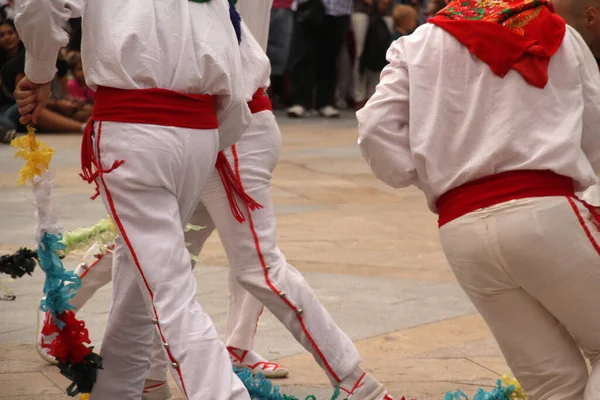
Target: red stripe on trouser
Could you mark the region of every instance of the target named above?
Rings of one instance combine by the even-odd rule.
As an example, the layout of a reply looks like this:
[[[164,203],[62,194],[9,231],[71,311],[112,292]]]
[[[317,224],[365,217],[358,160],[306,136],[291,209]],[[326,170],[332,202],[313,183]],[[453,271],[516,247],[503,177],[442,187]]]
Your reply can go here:
[[[105,257],[107,253],[102,254],[98,255],[96,261],[95,261],[80,275],[80,279],[82,279],[89,273],[91,269],[95,266]],[[114,249],[114,245],[112,245],[108,247],[108,250],[112,250]]]
[[[285,297],[280,297],[282,292],[275,287],[271,282],[269,278],[267,266],[262,253],[259,239],[254,227],[251,211],[246,204],[246,209],[248,217],[249,226],[254,239],[256,251],[263,270],[266,284],[271,290],[274,293],[281,298],[284,302],[295,314],[300,324],[302,329],[308,340],[315,350],[327,370],[336,382],[341,382],[341,380],[328,363],[325,357],[308,331],[304,323],[302,316],[297,312],[297,308]],[[239,169],[239,159],[237,153],[236,144],[231,147],[234,163],[235,170],[240,186],[243,186]]]
[[[579,210],[573,198],[567,197],[568,200],[573,210],[588,238],[590,242],[593,246],[600,256],[600,246],[594,238],[591,232]],[[593,216],[596,217],[596,213],[592,213]]]
[[[167,343],[160,326],[160,321],[154,302],[154,294],[149,285],[143,272],[136,253],[131,243],[118,215],[111,195],[103,178],[103,174],[99,174],[98,176],[104,189],[107,200],[115,223],[132,256],[132,258],[143,280],[145,286],[150,296],[152,303],[152,308],[156,323],[157,329],[163,343]],[[100,149],[101,131],[102,123],[100,121],[97,136],[96,149],[99,165],[102,165]],[[180,365],[179,368],[175,368],[179,377],[184,393],[185,397],[189,399],[183,378]],[[165,348],[171,362],[176,363],[176,361],[169,348]]]

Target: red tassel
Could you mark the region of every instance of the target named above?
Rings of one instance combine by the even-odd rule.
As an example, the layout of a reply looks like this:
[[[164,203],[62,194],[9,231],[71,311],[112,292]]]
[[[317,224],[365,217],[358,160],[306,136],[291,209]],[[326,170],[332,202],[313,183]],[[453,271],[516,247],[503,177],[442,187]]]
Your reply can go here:
[[[223,152],[219,152],[215,166],[218,172],[226,192],[232,213],[236,220],[241,223],[245,222],[245,217],[236,200],[235,196],[237,195],[245,204],[249,210],[253,211],[264,208],[263,206],[250,197],[244,190],[241,184],[241,180],[236,175]]]
[[[114,161],[113,165],[108,170],[103,170],[99,162],[96,158],[94,153],[92,136],[93,132],[93,120],[89,120],[86,126],[82,140],[81,151],[81,158],[82,172],[80,175],[82,179],[89,183],[95,182],[95,194],[90,198],[93,200],[97,198],[100,194],[98,182],[96,180],[102,173],[109,173],[124,164],[124,160],[120,160]],[[100,139],[102,122],[99,122],[98,137],[98,142]]]
[[[49,349],[49,354],[64,364],[68,362],[75,364],[83,362],[86,355],[91,354],[91,349],[85,345],[91,343],[87,329],[84,322],[76,319],[75,315],[72,311],[68,311],[58,316],[58,319],[65,324],[62,329],[56,326],[49,312],[41,333],[45,336],[49,336],[54,334],[58,334],[54,340],[50,343],[42,342],[42,347]]]

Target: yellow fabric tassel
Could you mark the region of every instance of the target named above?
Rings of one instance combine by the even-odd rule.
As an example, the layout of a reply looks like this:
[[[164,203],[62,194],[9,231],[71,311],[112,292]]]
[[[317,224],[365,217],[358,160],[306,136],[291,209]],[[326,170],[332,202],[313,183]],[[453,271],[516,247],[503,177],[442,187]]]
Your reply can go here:
[[[88,393],[84,393],[80,395],[79,400],[89,400],[90,396],[90,394]]]
[[[504,374],[501,379],[503,384],[506,386],[514,385],[515,390],[513,393],[512,398],[515,400],[527,400],[527,397],[525,392],[521,386],[517,379],[510,374]]]
[[[31,180],[32,184],[35,176],[41,176],[44,172],[48,170],[54,150],[42,142],[37,140],[35,128],[27,125],[28,135],[22,137],[16,138],[11,142],[11,146],[17,149],[15,156],[23,158],[26,162],[25,166],[20,171],[20,186]]]

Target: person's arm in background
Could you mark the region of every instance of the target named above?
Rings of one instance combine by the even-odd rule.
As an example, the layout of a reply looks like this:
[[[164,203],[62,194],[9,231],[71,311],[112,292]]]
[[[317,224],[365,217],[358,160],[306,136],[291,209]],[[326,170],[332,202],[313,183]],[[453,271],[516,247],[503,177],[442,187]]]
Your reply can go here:
[[[375,93],[362,109],[357,114],[359,125],[359,137],[358,142],[363,156],[371,168],[376,177],[393,188],[400,188],[415,184],[419,184],[409,145],[409,89],[408,72],[401,41],[397,41],[389,50],[387,56],[389,63],[382,71],[380,82]]]
[[[56,62],[60,48],[68,44],[69,34],[62,28],[70,18],[82,16],[85,5],[85,0],[21,0],[15,23],[17,30],[26,50],[25,78],[20,81],[15,94],[21,115],[21,123],[26,124],[31,121],[36,122],[39,114],[48,102],[50,91],[50,83],[56,72]]]

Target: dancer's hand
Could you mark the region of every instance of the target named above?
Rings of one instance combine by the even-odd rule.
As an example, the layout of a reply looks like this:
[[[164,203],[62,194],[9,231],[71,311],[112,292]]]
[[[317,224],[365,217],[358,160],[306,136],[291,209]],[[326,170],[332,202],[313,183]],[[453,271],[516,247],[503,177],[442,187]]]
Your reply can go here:
[[[49,101],[51,90],[51,86],[50,82],[43,84],[36,84],[32,82],[26,77],[25,77],[18,82],[14,95],[21,115],[20,121],[22,125],[26,125],[30,123],[36,124],[40,112],[45,108]]]

